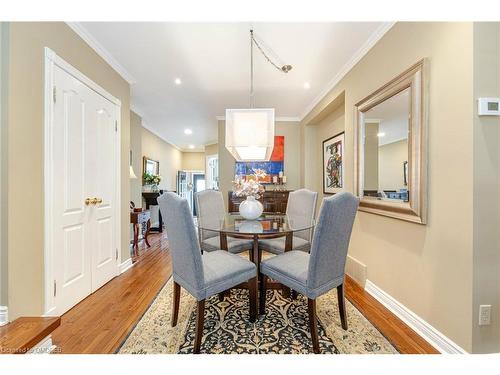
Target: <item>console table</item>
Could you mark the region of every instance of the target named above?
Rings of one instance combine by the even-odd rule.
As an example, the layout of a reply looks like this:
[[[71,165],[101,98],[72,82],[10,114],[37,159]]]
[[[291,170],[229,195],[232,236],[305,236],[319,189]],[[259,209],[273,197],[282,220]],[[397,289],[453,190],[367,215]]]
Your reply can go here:
[[[286,213],[287,204],[288,200],[288,196],[291,190],[282,191],[276,190],[269,190],[264,192],[263,196],[258,200],[263,204],[264,208],[264,212],[269,213]],[[234,213],[239,212],[239,205],[246,198],[234,196],[232,191],[228,191],[228,213]]]
[[[133,225],[134,231],[134,236],[133,243],[134,255],[137,256],[138,254],[138,247],[139,229],[139,225],[146,226],[143,236],[147,247],[150,247],[150,245],[147,238],[151,228],[150,211],[146,210],[147,211],[135,211],[130,213],[130,221]]]

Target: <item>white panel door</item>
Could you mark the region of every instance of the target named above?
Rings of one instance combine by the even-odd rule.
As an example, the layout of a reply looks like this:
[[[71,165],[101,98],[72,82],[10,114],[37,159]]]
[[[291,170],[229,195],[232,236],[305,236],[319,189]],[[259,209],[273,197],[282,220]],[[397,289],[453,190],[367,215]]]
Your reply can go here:
[[[54,82],[56,101],[53,106],[52,157],[52,173],[50,177],[53,195],[51,199],[53,228],[52,228],[54,291],[55,313],[62,314],[115,276],[118,271],[116,237],[116,197],[117,193],[116,170],[117,162],[116,157],[117,135],[115,126],[118,114],[117,106],[56,65],[54,71]],[[99,203],[85,203],[90,199]]]
[[[116,173],[117,163],[115,159],[117,154],[116,149],[118,143],[114,141],[117,136],[115,128],[117,117],[116,106],[100,95],[94,95],[91,115],[92,133],[92,143],[96,145],[90,157],[93,171],[93,178],[91,182],[92,196],[99,199],[99,203],[93,206],[91,214],[92,232],[94,236],[92,259],[92,291],[94,292],[117,274],[117,247],[115,242],[116,208]]]
[[[54,286],[57,313],[62,314],[91,293],[92,280],[91,271],[91,244],[93,240],[89,220],[90,212],[85,204],[90,179],[88,177],[92,172],[87,160],[88,136],[87,117],[89,101],[88,88],[56,66],[54,73],[54,83],[57,88],[57,102],[54,106],[52,149],[53,176],[51,176],[53,196],[51,197],[53,222]]]

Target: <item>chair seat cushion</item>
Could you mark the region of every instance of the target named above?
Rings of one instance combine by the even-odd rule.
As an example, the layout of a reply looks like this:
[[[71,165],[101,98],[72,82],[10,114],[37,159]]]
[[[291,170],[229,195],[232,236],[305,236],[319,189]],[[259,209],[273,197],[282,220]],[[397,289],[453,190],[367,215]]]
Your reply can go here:
[[[259,247],[264,250],[265,250],[274,254],[279,254],[284,253],[285,249],[285,240],[284,236],[279,238],[271,239],[259,240]],[[310,242],[300,237],[293,236],[292,245],[292,250],[298,250],[308,252],[310,248]]]
[[[227,237],[228,249],[229,252],[235,254],[251,249],[252,249],[253,245],[252,240],[245,240]],[[220,238],[218,235],[213,237],[203,240],[201,244],[202,251],[210,252],[214,251],[221,250],[220,245]]]
[[[328,282],[314,289],[309,287],[307,282],[308,276],[310,254],[302,251],[293,250],[262,261],[260,267],[260,272],[298,292],[309,298],[315,299],[329,290],[342,284],[344,277],[343,275],[328,281]]]
[[[257,272],[255,264],[238,255],[231,254],[223,250],[215,251],[204,253],[202,257],[203,265],[204,279],[205,289],[198,291],[194,291],[193,296],[198,300],[204,299],[235,286],[256,276]]]
[[[305,294],[307,286],[307,279],[309,260],[309,254],[302,251],[293,250],[265,260],[261,261],[260,271],[264,274],[272,278],[301,293]]]

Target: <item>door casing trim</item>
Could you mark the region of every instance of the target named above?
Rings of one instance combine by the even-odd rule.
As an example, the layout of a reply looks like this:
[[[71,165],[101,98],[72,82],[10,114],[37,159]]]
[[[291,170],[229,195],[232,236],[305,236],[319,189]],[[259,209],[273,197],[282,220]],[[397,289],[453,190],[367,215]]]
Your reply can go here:
[[[116,105],[117,130],[115,140],[116,163],[115,206],[115,242],[118,252],[118,259],[116,259],[116,276],[119,275],[121,260],[121,148],[121,101],[109,93],[59,56],[51,48],[45,47],[44,52],[44,308],[44,316],[50,316],[54,314],[57,308],[53,293],[54,271],[53,267],[54,255],[52,232],[54,219],[52,208],[53,202],[51,198],[52,194],[53,169],[52,164],[54,156],[52,152],[52,131],[54,106],[53,97],[54,67],[58,66],[104,98]]]

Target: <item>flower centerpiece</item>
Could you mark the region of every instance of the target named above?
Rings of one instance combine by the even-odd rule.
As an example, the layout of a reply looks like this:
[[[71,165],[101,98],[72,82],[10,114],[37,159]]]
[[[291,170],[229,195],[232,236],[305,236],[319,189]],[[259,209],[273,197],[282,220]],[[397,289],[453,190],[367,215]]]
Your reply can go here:
[[[265,189],[259,181],[266,177],[266,173],[261,169],[254,169],[254,174],[249,176],[245,179],[237,176],[233,182],[233,193],[238,197],[246,197],[246,200],[239,205],[239,209],[241,216],[248,220],[253,220],[259,217],[263,211],[263,205],[258,201],[264,193]]]
[[[161,181],[161,176],[145,172],[143,176],[144,184],[146,185],[150,185],[151,187],[151,191],[156,192],[159,190],[158,186]]]

